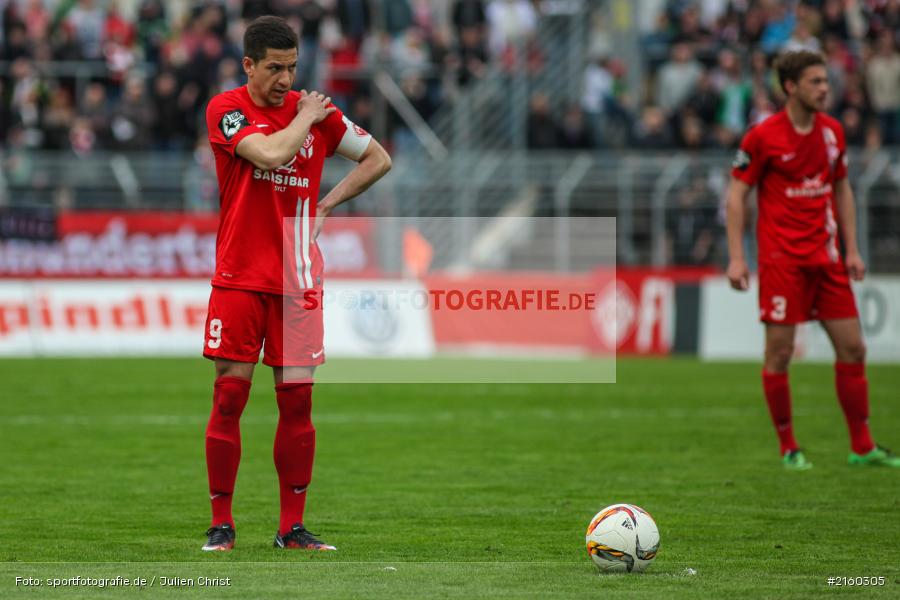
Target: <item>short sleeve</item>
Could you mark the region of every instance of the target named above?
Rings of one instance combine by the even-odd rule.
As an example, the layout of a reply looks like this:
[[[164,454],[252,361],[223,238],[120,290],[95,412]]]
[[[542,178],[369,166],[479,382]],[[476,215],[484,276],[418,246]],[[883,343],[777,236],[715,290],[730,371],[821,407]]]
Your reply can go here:
[[[324,132],[327,145],[327,156],[337,153],[351,160],[358,160],[365,151],[373,137],[362,128],[355,124],[338,109],[322,122],[321,127]]]
[[[762,148],[760,136],[757,128],[751,128],[745,135],[736,154],[732,164],[732,176],[751,186],[755,185],[759,178],[765,163],[765,158]]]
[[[220,147],[233,157],[239,142],[252,133],[262,133],[262,130],[251,124],[238,103],[219,96],[215,96],[210,102],[207,108],[206,117],[209,142],[213,148]]]

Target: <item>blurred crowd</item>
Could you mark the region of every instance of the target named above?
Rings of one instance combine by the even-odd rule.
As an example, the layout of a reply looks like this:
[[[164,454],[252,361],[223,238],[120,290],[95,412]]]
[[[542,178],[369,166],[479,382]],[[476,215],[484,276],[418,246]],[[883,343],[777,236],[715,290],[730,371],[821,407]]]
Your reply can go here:
[[[203,108],[211,95],[243,84],[241,40],[246,22],[261,14],[281,14],[301,33],[297,86],[324,90],[363,127],[370,127],[374,114],[370,76],[375,65],[389,66],[411,105],[427,121],[462,89],[491,72],[511,72],[521,66],[530,74],[548,68],[548,49],[539,47],[536,32],[553,2],[538,0],[225,0],[198,2],[151,0],[0,0],[0,147],[70,150],[80,155],[99,149],[189,149],[204,142]],[[776,111],[783,97],[770,64],[779,51],[803,48],[825,53],[833,87],[829,110],[844,123],[849,144],[871,146],[900,143],[900,0],[642,0],[640,51],[648,66],[640,89],[629,89],[629,61],[598,32],[590,45],[590,57],[582,82],[568,82],[576,91],[561,106],[543,90],[532,94],[526,124],[528,146],[533,149],[618,147],[661,148],[733,147],[747,127]],[[384,125],[390,143],[410,136],[401,118],[390,110]],[[587,3],[601,14],[604,2]]]
[[[582,105],[598,144],[618,145],[626,143],[643,148],[734,148],[747,128],[777,111],[784,98],[771,64],[779,52],[804,49],[824,53],[832,87],[828,111],[843,123],[849,144],[871,148],[900,141],[900,0],[644,0],[642,19],[645,24],[640,46],[651,67],[642,90],[628,90],[627,65],[601,37],[585,75]]]
[[[284,16],[301,35],[296,88],[321,89],[365,128],[372,118],[371,68],[377,65],[389,66],[413,107],[427,120],[439,104],[471,82],[484,76],[490,63],[510,62],[510,48],[535,32],[539,3],[531,0],[228,0],[197,2],[150,0],[0,0],[0,144],[16,148],[69,149],[80,155],[98,149],[187,149],[203,141],[203,110],[211,95],[243,84],[241,40],[247,22],[264,13]],[[402,122],[396,114],[390,114],[388,125],[392,130]]]

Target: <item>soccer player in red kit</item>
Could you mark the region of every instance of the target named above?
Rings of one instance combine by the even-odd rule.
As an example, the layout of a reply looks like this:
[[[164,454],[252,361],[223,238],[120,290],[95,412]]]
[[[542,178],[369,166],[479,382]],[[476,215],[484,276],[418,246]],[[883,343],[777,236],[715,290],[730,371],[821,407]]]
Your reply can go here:
[[[803,471],[811,467],[793,435],[788,368],[792,356],[796,324],[818,319],[830,338],[836,355],[835,376],[837,395],[849,429],[851,442],[850,464],[900,467],[900,458],[874,443],[869,428],[868,384],[865,373],[865,347],[850,279],[862,280],[866,269],[857,247],[854,197],[847,178],[847,163],[844,132],[837,121],[824,113],[829,86],[824,58],[815,52],[790,52],[779,57],[775,67],[788,100],[784,109],[747,131],[735,159],[727,201],[727,230],[730,261],[726,273],[733,289],[747,290],[749,273],[742,242],[746,199],[752,186],[758,186],[759,319],[765,324],[765,354],[762,378],[765,396],[779,440],[784,467]],[[844,257],[840,252],[839,234],[843,241]]]
[[[335,550],[304,528],[303,516],[315,449],[315,430],[311,421],[312,378],[315,367],[324,361],[322,303],[311,309],[305,294],[321,293],[323,265],[315,239],[327,214],[337,205],[356,196],[386,174],[392,165],[389,155],[370,135],[347,119],[323,94],[292,91],[298,57],[298,35],[280,18],[270,16],[257,18],[245,30],[243,67],[249,81],[245,86],[216,95],[209,103],[206,114],[209,140],[215,156],[220,196],[221,219],[217,237],[216,260],[204,342],[204,355],[216,362],[212,412],[206,431],[206,453],[212,521],[203,550],[231,550],[235,539],[232,499],[241,451],[239,420],[248,399],[253,371],[264,344],[263,363],[273,368],[279,417],[274,444],[274,459],[280,487],[280,523],[275,538],[275,547]],[[359,163],[338,185],[319,200],[319,187],[325,158],[336,153]]]

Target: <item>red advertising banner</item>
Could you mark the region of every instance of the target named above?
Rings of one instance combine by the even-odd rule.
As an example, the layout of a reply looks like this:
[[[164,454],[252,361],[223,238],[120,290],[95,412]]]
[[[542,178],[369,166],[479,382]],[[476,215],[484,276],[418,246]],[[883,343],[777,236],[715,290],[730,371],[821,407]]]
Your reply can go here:
[[[593,273],[598,308],[591,316],[591,330],[593,334],[590,346],[591,351],[603,354],[611,352],[626,354],[665,355],[671,352],[674,340],[676,312],[675,291],[677,285],[683,283],[697,283],[713,271],[701,269],[620,269],[616,270],[598,270]]]
[[[218,226],[218,213],[122,212],[65,212],[56,217],[56,240],[24,239],[0,239],[0,278],[211,278],[215,263],[215,243]],[[340,218],[336,217],[328,220],[318,242],[325,258],[327,274],[337,277],[369,277],[379,275],[373,239],[373,220],[366,217]]]
[[[424,280],[432,299],[431,306],[435,342],[439,350],[486,348],[513,348],[523,351],[565,349],[579,352],[604,355],[619,354],[668,355],[673,349],[676,316],[675,289],[679,283],[698,283],[709,271],[696,270],[606,269],[587,274],[513,273],[480,274],[462,277],[431,275]],[[500,306],[493,308],[485,306],[491,292],[499,294]],[[548,293],[557,297],[557,306],[551,309],[546,303]],[[456,306],[447,302],[451,293],[457,296]],[[541,295],[545,300],[543,307],[538,304]],[[442,298],[444,302],[440,306],[436,301]],[[467,300],[471,294],[474,302]]]
[[[432,275],[425,277],[424,282],[431,297],[432,320],[435,342],[439,349],[506,348],[559,350],[566,349],[581,351],[590,346],[593,336],[589,328],[590,314],[596,309],[593,279],[587,275],[561,275],[545,273],[480,273],[468,276]]]

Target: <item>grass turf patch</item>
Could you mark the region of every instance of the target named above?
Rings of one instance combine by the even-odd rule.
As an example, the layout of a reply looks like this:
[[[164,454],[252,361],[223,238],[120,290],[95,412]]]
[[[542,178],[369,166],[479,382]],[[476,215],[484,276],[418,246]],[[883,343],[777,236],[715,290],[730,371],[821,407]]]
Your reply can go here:
[[[16,360],[0,362],[3,397],[0,407],[0,597],[50,595],[49,588],[15,587],[15,577],[158,577],[149,594],[165,596],[270,597],[302,587],[304,597],[424,598],[573,597],[640,594],[649,597],[808,597],[830,592],[896,596],[900,577],[897,518],[900,507],[900,473],[883,469],[854,469],[846,466],[847,434],[834,393],[830,365],[797,365],[792,372],[797,436],[816,468],[803,474],[782,471],[760,388],[758,365],[703,364],[693,360],[619,360],[615,385],[466,384],[452,385],[317,385],[313,398],[318,452],[306,519],[308,526],[341,551],[330,555],[283,552],[270,547],[278,520],[278,492],[271,451],[277,414],[269,369],[260,367],[242,424],[243,456],[234,502],[238,536],[234,553],[209,555],[198,552],[209,522],[203,438],[211,397],[211,366],[206,361],[146,359],[142,360]],[[662,537],[661,553],[645,575],[598,576],[585,552],[583,535],[589,519],[603,506],[617,502],[636,503],[654,514]],[[900,428],[900,374],[895,367],[870,367],[874,437],[890,447]],[[829,576],[885,576],[883,587],[828,588]],[[65,597],[98,597],[97,588],[67,587],[56,592]],[[199,587],[197,577],[232,577],[230,587]],[[193,579],[193,587],[160,587],[162,576]],[[103,595],[119,595],[123,588],[108,588]]]

